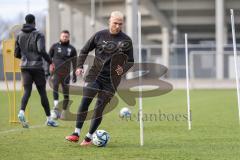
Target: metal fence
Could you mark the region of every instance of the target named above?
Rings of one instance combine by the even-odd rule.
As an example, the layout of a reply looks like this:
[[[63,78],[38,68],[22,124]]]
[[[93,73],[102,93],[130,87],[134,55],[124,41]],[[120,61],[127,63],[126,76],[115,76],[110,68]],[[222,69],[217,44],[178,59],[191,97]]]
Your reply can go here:
[[[190,73],[190,78],[195,79],[216,79],[216,52],[215,45],[197,44],[189,45],[189,59],[190,67],[189,65]],[[185,78],[185,50],[184,45],[170,45],[170,52],[169,59],[168,74],[167,78],[172,79],[181,79]],[[163,64],[162,49],[160,45],[143,45],[142,54],[142,58],[144,62],[151,62],[161,64]],[[224,45],[223,62],[223,71],[224,79],[234,79],[235,74],[234,73],[233,52],[232,45]],[[0,54],[0,81],[4,80],[3,73],[3,67],[2,54]],[[240,57],[238,57],[238,65],[240,70]],[[240,45],[237,45],[238,52],[239,54]],[[152,70],[156,70],[157,74],[157,67]],[[12,75],[9,75],[10,80],[11,79]],[[19,80],[19,75],[18,78]]]
[[[221,68],[216,68],[216,49],[214,44],[193,44],[189,46],[189,60],[190,66],[189,65],[190,74],[191,79],[216,79],[216,71]],[[168,71],[168,78],[173,79],[182,79],[186,77],[185,70],[185,50],[184,45],[171,45],[169,49],[170,50]],[[224,45],[224,51],[222,55],[223,59],[222,63],[223,65],[223,79],[233,79],[235,75],[234,70],[234,64],[232,44],[227,44],[229,45]],[[144,51],[143,58],[144,60],[150,62],[158,63],[162,64],[163,62],[162,54],[162,50],[161,46],[153,45],[146,46],[142,46]],[[238,57],[238,61],[239,67],[240,70],[240,57]],[[237,46],[238,52],[240,49],[240,45]]]

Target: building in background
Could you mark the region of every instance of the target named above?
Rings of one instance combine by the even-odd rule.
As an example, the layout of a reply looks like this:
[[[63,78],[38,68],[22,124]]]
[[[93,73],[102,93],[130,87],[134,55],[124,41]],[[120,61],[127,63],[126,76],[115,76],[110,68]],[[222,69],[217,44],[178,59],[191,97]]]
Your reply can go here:
[[[49,0],[49,12],[47,30],[48,46],[58,39],[59,32],[63,29],[68,29],[72,34],[72,42],[79,50],[92,33],[98,30],[107,27],[109,14],[112,10],[120,10],[125,14],[126,22],[124,30],[133,38],[135,46],[137,43],[137,12],[140,11],[142,15],[142,26],[143,55],[145,60],[166,65],[169,69],[169,78],[185,78],[184,38],[184,34],[188,33],[190,46],[189,47],[191,63],[191,78],[200,78],[225,79],[232,78],[232,65],[233,59],[231,55],[232,46],[226,44],[231,44],[230,9],[235,9],[236,13],[235,23],[238,27],[240,23],[240,0],[148,0]],[[237,42],[240,42],[240,26],[237,30]],[[137,52],[135,56],[137,57]]]
[[[142,15],[142,39],[143,47],[142,52],[144,61],[164,64],[169,68],[168,79],[180,79],[185,78],[184,34],[188,32],[189,41],[190,75],[191,79],[216,79],[220,80],[227,79],[234,79],[234,73],[231,30],[230,21],[230,9],[235,9],[235,18],[237,43],[240,43],[240,0],[147,0],[48,0],[48,10],[46,18],[46,28],[47,48],[59,39],[59,34],[61,30],[66,29],[70,31],[71,35],[71,42],[79,50],[93,33],[108,26],[108,18],[111,11],[117,10],[122,11],[125,15],[126,23],[123,30],[133,39],[135,48],[135,59],[138,59],[137,44],[138,39],[137,34],[138,27],[137,24],[137,12],[140,11]],[[4,78],[0,74],[0,79]]]

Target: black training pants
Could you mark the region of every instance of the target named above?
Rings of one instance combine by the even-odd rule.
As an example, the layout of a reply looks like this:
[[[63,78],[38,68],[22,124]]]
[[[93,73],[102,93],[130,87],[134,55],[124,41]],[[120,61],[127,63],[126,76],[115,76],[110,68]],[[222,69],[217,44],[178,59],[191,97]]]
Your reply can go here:
[[[112,84],[103,84],[97,81],[93,82],[91,82],[86,85],[83,89],[83,97],[80,105],[78,111],[76,124],[76,128],[80,128],[81,129],[86,118],[88,109],[90,104],[95,96],[97,95],[97,99],[94,110],[94,113],[91,120],[91,124],[90,126],[89,133],[92,134],[96,131],[102,120],[102,114],[106,105],[109,103],[114,94],[114,90],[111,85]]]
[[[63,106],[63,110],[66,110],[68,106],[69,100],[69,88],[70,76],[63,77],[56,75],[54,75],[53,80],[53,94],[54,100],[58,100],[59,99],[59,95],[58,93],[59,89],[59,85],[61,85],[62,89],[62,92],[64,97]]]
[[[45,75],[43,69],[22,69],[21,72],[23,82],[24,92],[21,102],[21,106],[20,108],[25,111],[28,101],[31,95],[32,90],[32,86],[33,82],[35,83],[39,94],[41,98],[41,103],[44,109],[46,116],[50,116],[50,108],[48,99],[46,91],[46,82]]]

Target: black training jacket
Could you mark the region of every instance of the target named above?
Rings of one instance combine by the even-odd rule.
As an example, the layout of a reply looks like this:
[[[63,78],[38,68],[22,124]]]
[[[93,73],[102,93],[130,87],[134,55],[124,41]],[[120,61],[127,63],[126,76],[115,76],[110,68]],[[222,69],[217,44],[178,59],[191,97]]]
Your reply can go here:
[[[71,70],[71,63],[72,65],[74,75],[73,73],[74,77],[75,76],[75,72],[77,63],[77,53],[75,47],[74,47],[68,43],[56,42],[58,43],[53,44],[50,49],[49,52],[49,54],[52,60],[55,65],[56,69],[56,72],[61,72],[65,75],[69,75]]]
[[[43,67],[43,62],[42,58],[44,58],[50,65],[52,62],[50,58],[46,52],[45,47],[45,39],[43,34],[42,34],[33,27],[32,25],[28,24],[24,24],[22,29],[20,33],[18,35],[16,39],[15,46],[15,52],[14,56],[17,58],[21,59],[21,68],[24,69],[42,69]]]
[[[114,65],[116,66],[119,63],[123,68],[124,73],[126,73],[133,65],[134,60],[133,53],[133,48],[131,39],[125,33],[121,32],[115,35],[111,34],[108,29],[106,29],[98,32],[91,37],[84,46],[81,50],[80,53],[78,60],[78,66],[82,68],[87,56],[89,52],[95,49],[95,57],[94,62],[85,80],[89,82],[90,81],[98,80],[105,83],[106,84],[111,83],[111,76],[115,69]],[[115,64],[111,64],[112,60],[112,57],[118,54],[122,54],[126,55],[127,59],[124,63],[120,62],[121,60],[120,58],[118,63],[115,59],[114,62]],[[121,77],[120,75],[119,78]]]

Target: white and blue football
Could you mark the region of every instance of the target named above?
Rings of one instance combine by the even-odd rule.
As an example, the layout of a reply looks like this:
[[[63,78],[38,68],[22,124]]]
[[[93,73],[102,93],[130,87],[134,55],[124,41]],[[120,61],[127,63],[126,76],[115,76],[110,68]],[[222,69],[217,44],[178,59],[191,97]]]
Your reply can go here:
[[[109,133],[104,130],[98,130],[93,134],[93,138],[92,140],[93,144],[99,147],[105,147],[107,144],[110,138]]]
[[[125,107],[123,107],[120,111],[119,116],[122,118],[129,118],[131,115],[131,110],[129,108]]]

